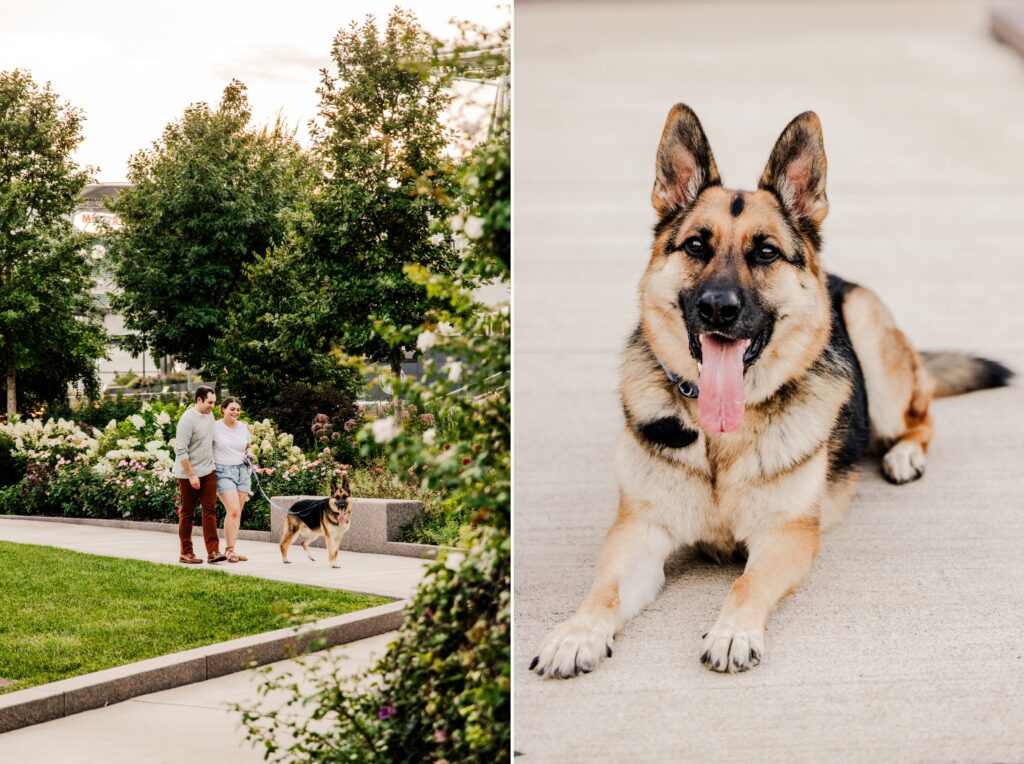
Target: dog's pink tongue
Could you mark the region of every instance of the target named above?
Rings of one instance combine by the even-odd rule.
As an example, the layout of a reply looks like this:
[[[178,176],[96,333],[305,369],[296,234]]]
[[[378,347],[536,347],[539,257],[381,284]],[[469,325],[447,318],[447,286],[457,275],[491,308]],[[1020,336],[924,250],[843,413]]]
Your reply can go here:
[[[703,333],[700,337],[702,352],[702,363],[700,375],[698,400],[700,417],[705,430],[713,433],[733,431],[738,427],[743,417],[745,400],[743,386],[743,355],[748,344],[748,340],[723,341]]]

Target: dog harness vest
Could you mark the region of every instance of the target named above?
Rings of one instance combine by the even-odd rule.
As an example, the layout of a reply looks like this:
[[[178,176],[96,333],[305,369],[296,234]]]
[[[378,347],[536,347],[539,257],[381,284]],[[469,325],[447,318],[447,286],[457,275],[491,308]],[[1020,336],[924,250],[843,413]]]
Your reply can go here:
[[[288,513],[298,517],[311,529],[315,530],[320,527],[323,514],[329,510],[329,498],[321,499],[303,499],[294,503]]]

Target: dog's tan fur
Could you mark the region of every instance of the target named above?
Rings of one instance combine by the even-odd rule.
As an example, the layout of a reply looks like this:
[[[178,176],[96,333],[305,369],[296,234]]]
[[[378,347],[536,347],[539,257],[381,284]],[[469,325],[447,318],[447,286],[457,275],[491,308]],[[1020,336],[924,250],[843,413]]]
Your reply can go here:
[[[868,445],[867,414],[872,442],[884,452],[883,471],[892,482],[903,483],[921,476],[932,429],[928,407],[936,383],[881,301],[866,288],[845,284],[838,298],[821,264],[819,228],[829,209],[825,189],[826,162],[819,120],[809,111],[793,120],[777,141],[757,191],[725,190],[700,123],[689,108],[678,104],[669,114],[659,148],[652,202],[659,216],[650,261],[640,283],[641,320],[625,351],[620,392],[626,424],[618,451],[619,510],[597,559],[594,583],[576,614],[545,637],[530,668],[541,675],[565,677],[592,670],[612,651],[613,637],[631,617],[653,600],[664,581],[663,563],[680,546],[698,546],[726,559],[745,550],[747,567],[732,587],[700,650],[701,661],[714,671],[743,671],[759,663],[765,653],[764,630],[769,614],[781,598],[798,587],[809,572],[818,551],[821,529],[838,520],[853,497],[859,476],[859,442]],[[746,404],[741,424],[734,432],[710,433],[702,429],[697,400],[682,396],[666,375],[665,367],[686,381],[700,376],[682,303],[710,279],[724,277],[755,296],[775,318],[770,341],[742,378]],[[714,257],[704,260],[686,255],[682,243],[698,235],[713,245]],[[765,240],[785,254],[765,266],[749,254]],[[958,391],[1005,383],[984,381],[977,365]],[[834,312],[837,299],[849,339],[844,345],[836,335]],[[663,443],[646,428],[652,421],[670,429]],[[857,401],[861,405],[862,439],[856,427]]]
[[[347,474],[343,475],[340,483],[336,477],[332,477],[328,505],[328,509],[322,513],[319,527],[313,530],[301,519],[293,515],[286,515],[286,528],[280,544],[282,561],[287,564],[291,562],[287,559],[290,546],[297,535],[303,548],[310,560],[316,561],[309,548],[309,544],[319,536],[324,536],[330,567],[335,568],[341,567],[338,561],[339,549],[343,538],[350,526],[352,508],[349,500],[351,496]]]

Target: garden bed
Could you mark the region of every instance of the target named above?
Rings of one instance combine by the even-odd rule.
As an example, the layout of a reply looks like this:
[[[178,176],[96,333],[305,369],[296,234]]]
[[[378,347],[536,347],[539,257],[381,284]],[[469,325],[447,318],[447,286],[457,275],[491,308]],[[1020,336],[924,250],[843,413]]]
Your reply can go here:
[[[0,514],[177,523],[178,485],[172,473],[174,427],[184,408],[173,402],[138,403],[132,414],[131,403],[117,398],[94,411],[113,417],[101,426],[80,419],[87,413],[94,420],[90,408],[75,410],[76,419],[26,420],[0,425]],[[346,468],[354,494],[399,502],[421,501],[425,509],[391,541],[433,545],[457,543],[460,525],[467,519],[443,508],[440,494],[421,490],[416,474],[395,475],[374,458],[357,466],[339,465],[326,451],[307,454],[295,445],[294,436],[281,432],[267,419],[250,423],[254,447],[261,467],[260,486],[267,495],[323,494],[333,470]],[[258,491],[249,501],[241,517],[243,530],[271,532],[271,507]],[[224,508],[218,501],[218,525],[223,526]]]
[[[0,689],[1,694],[129,663],[285,627],[291,614],[299,611],[303,618],[316,619],[355,611],[390,602],[384,598],[276,582],[210,570],[175,567],[139,561],[95,556],[47,547],[0,542],[0,587],[5,596],[3,624],[0,628],[0,677],[14,681]]]

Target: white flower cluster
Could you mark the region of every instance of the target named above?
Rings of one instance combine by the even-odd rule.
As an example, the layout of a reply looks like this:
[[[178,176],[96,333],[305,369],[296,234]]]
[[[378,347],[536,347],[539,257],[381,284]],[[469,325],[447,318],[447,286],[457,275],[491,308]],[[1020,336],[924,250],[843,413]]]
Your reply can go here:
[[[286,433],[279,433],[270,420],[266,419],[259,422],[253,422],[250,426],[250,432],[254,451],[261,466],[279,467],[284,466],[304,466],[307,460],[299,447],[295,446],[293,435]],[[275,464],[266,463],[266,458],[271,458]]]
[[[14,439],[16,452],[47,456],[55,448],[72,448],[81,455],[90,456],[96,454],[97,440],[85,432],[74,423],[61,419],[55,420],[51,418],[45,422],[38,419],[30,419],[14,423],[0,424],[0,431]]]
[[[136,448],[120,448],[109,451],[92,467],[98,473],[102,475],[109,475],[118,467],[123,467],[128,463],[134,462],[157,474],[170,476],[173,469],[174,460],[170,453],[164,449],[164,444],[159,441],[150,441],[145,446],[143,451]]]

